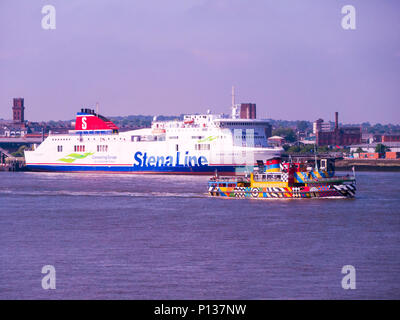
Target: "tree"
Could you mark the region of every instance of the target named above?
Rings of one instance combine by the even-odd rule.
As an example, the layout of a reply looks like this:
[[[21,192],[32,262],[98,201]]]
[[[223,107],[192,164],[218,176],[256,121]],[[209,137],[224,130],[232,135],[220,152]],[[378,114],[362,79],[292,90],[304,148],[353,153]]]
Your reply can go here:
[[[377,144],[375,150],[375,152],[380,153],[384,153],[390,151],[390,148],[382,144]]]
[[[306,121],[299,121],[297,124],[297,129],[301,132],[305,132],[309,127],[309,123]]]
[[[20,146],[18,150],[16,152],[12,153],[12,156],[17,157],[24,157],[24,150],[26,150],[30,148],[26,145],[21,145],[23,146]]]
[[[286,151],[289,153],[297,153],[301,152],[301,147],[297,146],[292,146]]]
[[[285,128],[281,127],[274,130],[273,129],[272,135],[276,136],[275,135],[283,137],[288,142],[295,142],[296,140],[296,135],[293,129],[289,128]]]
[[[290,148],[290,145],[285,144],[285,145],[282,146],[286,153]]]
[[[317,148],[317,152],[324,153],[325,153],[329,152],[329,148],[326,146],[320,146]]]

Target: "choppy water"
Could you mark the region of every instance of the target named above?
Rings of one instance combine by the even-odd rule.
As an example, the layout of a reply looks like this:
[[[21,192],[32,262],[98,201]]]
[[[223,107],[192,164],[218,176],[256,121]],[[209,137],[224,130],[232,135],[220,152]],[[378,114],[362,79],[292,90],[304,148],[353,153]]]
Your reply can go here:
[[[90,299],[288,299],[400,298],[400,173],[359,173],[357,200],[277,200],[273,201],[217,199],[206,197],[207,177],[186,176],[84,175],[78,174],[4,173],[0,174],[0,299],[7,299]],[[341,286],[343,265],[353,265],[356,269],[356,290],[344,290]],[[41,269],[44,265],[53,265],[56,270],[56,290],[43,290]]]

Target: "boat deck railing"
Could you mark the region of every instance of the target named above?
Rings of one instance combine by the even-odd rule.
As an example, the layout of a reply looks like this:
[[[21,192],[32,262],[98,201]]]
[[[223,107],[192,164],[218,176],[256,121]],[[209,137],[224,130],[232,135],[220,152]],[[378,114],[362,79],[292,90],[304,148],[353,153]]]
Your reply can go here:
[[[353,182],[356,180],[355,177],[348,175],[344,176],[333,176],[328,178],[306,179],[303,183],[311,184],[314,183],[318,184],[319,183],[331,183],[347,181],[349,182]],[[246,182],[246,183],[250,182],[250,178],[241,176],[236,177],[220,176],[215,176],[210,178],[210,182]],[[267,179],[262,179],[262,175],[255,175],[254,177],[256,182],[285,182],[280,178],[276,177]]]
[[[349,176],[335,176],[327,178],[308,179],[303,182],[306,183],[322,183],[320,182],[327,183],[332,183],[340,181],[354,181],[356,180],[355,177]]]
[[[210,177],[210,181],[227,182],[250,182],[250,178],[242,176],[233,177],[229,176],[215,176],[211,178]]]

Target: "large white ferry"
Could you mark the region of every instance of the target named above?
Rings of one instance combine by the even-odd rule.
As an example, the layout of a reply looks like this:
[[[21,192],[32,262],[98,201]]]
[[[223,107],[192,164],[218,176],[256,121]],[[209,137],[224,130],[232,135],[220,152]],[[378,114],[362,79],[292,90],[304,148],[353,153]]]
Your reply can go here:
[[[271,128],[268,122],[261,120],[244,118],[240,105],[232,105],[232,112],[230,116],[212,114],[208,112],[201,115],[185,115],[183,120],[169,121],[158,121],[155,117],[150,128],[121,132],[113,122],[89,109],[82,109],[76,116],[75,129],[66,134],[51,134],[38,146],[32,151],[25,151],[25,157],[27,168],[34,171],[83,172],[165,173],[176,174],[213,174],[217,172],[223,174],[240,174],[260,161],[264,162],[281,154],[282,149],[269,146],[267,141]],[[255,105],[249,105],[254,107],[254,119],[255,117]]]

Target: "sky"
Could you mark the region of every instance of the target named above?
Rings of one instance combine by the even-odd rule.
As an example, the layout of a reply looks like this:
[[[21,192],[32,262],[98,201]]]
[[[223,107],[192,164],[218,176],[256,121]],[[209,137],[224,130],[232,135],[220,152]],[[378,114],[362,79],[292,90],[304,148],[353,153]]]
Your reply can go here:
[[[256,102],[258,118],[313,121],[319,118],[333,121],[335,111],[339,111],[340,123],[400,123],[400,1],[396,0],[139,0],[0,0],[0,118],[11,119],[12,97],[25,97],[25,118],[32,121],[73,119],[79,108],[94,106],[98,101],[100,113],[109,116],[141,114],[150,115],[176,115],[184,113],[202,113],[209,109],[216,113],[230,113],[232,84],[236,91],[236,102]],[[53,5],[56,10],[56,30],[42,29],[42,8],[46,5]],[[353,5],[356,10],[356,30],[342,29],[343,5]]]

